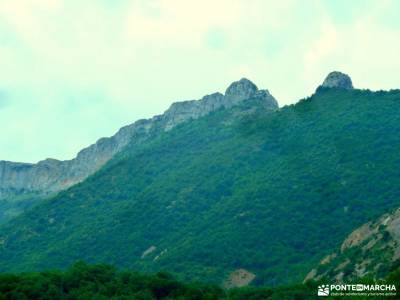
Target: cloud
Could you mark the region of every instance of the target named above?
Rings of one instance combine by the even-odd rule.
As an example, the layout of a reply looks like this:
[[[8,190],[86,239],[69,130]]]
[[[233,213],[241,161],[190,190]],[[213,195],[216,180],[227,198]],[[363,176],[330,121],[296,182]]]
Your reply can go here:
[[[274,1],[256,0],[252,1],[236,0],[205,1],[177,0],[115,0],[67,0],[24,0],[0,1],[0,88],[7,96],[7,105],[0,110],[0,139],[8,142],[0,147],[0,159],[35,161],[48,157],[70,159],[83,147],[93,143],[98,138],[111,135],[120,127],[138,119],[161,113],[174,101],[199,98],[205,94],[224,90],[229,83],[242,77],[249,77],[261,88],[268,88],[281,104],[290,104],[311,93],[329,71],[338,69],[350,73],[356,86],[375,88],[391,88],[400,86],[398,74],[400,67],[397,55],[400,51],[398,1],[302,1],[288,0]]]
[[[0,109],[4,108],[9,105],[9,101],[7,97],[4,92],[0,91]]]

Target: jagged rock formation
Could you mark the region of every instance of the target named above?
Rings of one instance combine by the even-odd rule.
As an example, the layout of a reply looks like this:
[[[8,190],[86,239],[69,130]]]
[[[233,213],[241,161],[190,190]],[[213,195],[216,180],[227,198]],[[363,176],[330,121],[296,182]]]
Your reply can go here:
[[[353,86],[351,78],[346,74],[336,71],[329,73],[328,75],[320,87],[327,88],[336,88],[350,90],[348,89],[353,89]]]
[[[45,194],[59,191],[69,187],[83,180],[96,171],[129,143],[142,141],[161,131],[168,131],[177,125],[190,119],[195,119],[203,116],[222,107],[228,108],[248,99],[256,99],[261,101],[266,109],[275,110],[279,108],[277,102],[267,90],[259,90],[255,84],[244,78],[228,86],[225,95],[218,93],[205,96],[200,100],[195,100],[173,103],[165,113],[146,120],[140,120],[119,130],[114,136],[107,138],[102,138],[92,145],[80,151],[75,159],[63,161],[53,159],[47,159],[35,164],[0,161],[0,199],[31,192]]]
[[[354,230],[344,241],[339,249],[325,257],[320,263],[318,267],[310,271],[304,280],[319,280],[323,278],[327,278],[332,281],[345,282],[366,276],[370,276],[376,278],[382,278],[396,266],[400,265],[400,208],[391,213],[383,215],[375,221],[371,221]]]

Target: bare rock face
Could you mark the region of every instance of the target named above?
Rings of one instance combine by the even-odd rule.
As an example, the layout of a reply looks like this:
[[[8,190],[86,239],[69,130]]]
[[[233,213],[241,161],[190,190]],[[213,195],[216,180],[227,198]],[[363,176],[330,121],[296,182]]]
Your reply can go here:
[[[224,288],[228,289],[247,286],[248,285],[255,279],[256,275],[251,272],[244,269],[237,269],[229,274],[229,276],[222,284]]]
[[[380,278],[385,276],[392,266],[400,264],[400,208],[391,213],[383,215],[376,220],[367,223],[354,230],[343,242],[340,248],[323,259],[318,266],[309,272],[304,281],[313,280],[320,280],[323,278],[328,278],[333,281],[340,282],[347,282],[358,279],[364,276],[368,275],[375,278]]]
[[[161,116],[165,121],[165,130],[170,130],[178,124],[189,119],[196,119],[206,115],[213,111],[222,108],[229,108],[234,106],[245,100],[254,99],[260,101],[266,109],[273,110],[278,109],[278,104],[274,97],[266,90],[258,90],[257,86],[248,79],[243,78],[243,79],[232,83],[227,89],[224,95],[220,93],[216,93],[204,96],[201,100],[193,100],[173,103],[169,109]]]
[[[167,131],[171,129],[180,123],[190,119],[196,119],[200,117],[204,116],[222,107],[224,102],[224,96],[220,93],[216,93],[209,95],[205,96],[200,100],[193,100],[173,103],[167,111],[162,116],[165,121],[165,130]]]
[[[348,90],[353,89],[353,86],[351,78],[346,74],[336,71],[329,73],[328,75],[321,86],[321,87],[328,88],[336,88]]]
[[[83,180],[99,169],[117,153],[130,143],[140,143],[158,132],[170,130],[182,122],[202,117],[218,109],[231,107],[249,99],[259,100],[267,110],[275,110],[279,108],[277,102],[267,90],[258,90],[257,86],[247,79],[242,79],[231,84],[226,91],[225,95],[218,93],[205,96],[201,99],[174,103],[170,107],[164,114],[145,120],[140,120],[122,128],[112,137],[99,139],[96,143],[80,151],[75,159],[63,161],[52,159],[47,159],[35,164],[0,161],[0,200],[8,197],[32,192],[43,194],[53,193],[67,188]]]
[[[243,78],[238,81],[232,83],[227,89],[225,93],[224,102],[224,106],[229,107],[235,105],[240,102],[247,99],[258,99],[263,101],[267,108],[276,109],[278,105],[277,101],[271,95],[268,90],[259,90],[256,85],[246,78]]]
[[[245,78],[243,78],[238,81],[232,83],[227,89],[225,93],[226,97],[227,97],[233,102],[237,102],[252,97],[257,93],[258,89],[256,85],[249,80]]]
[[[122,128],[113,136],[109,138],[101,138],[94,144],[80,151],[75,159],[62,161],[54,159],[48,159],[41,161],[36,164],[19,163],[4,161],[0,161],[0,199],[31,192],[42,194],[52,193],[69,187],[81,181],[104,165],[110,159],[125,146],[128,144],[133,137],[147,131],[148,122],[138,121],[131,125]]]

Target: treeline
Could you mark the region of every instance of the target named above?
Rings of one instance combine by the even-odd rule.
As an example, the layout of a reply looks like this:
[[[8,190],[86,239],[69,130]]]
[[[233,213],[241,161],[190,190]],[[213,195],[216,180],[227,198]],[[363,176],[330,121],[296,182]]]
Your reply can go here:
[[[299,285],[290,289],[254,288],[246,288],[227,291],[216,285],[197,283],[183,283],[176,280],[168,273],[160,272],[153,275],[147,275],[131,271],[122,271],[108,265],[89,265],[80,261],[64,271],[47,271],[31,273],[11,274],[0,274],[0,299],[15,300],[33,299],[38,300],[107,300],[111,299],[126,300],[130,299],[141,300],[166,299],[210,300],[225,299],[245,300],[258,299],[295,299],[308,298],[315,294],[316,289],[311,289],[307,286]]]
[[[33,299],[38,300],[101,300],[111,299],[126,300],[130,299],[141,300],[167,299],[202,300],[215,300],[219,299],[232,300],[290,299],[317,299],[317,282],[275,288],[259,287],[251,287],[234,289],[227,291],[216,285],[197,283],[183,283],[176,280],[168,273],[160,272],[154,275],[147,275],[131,271],[120,271],[110,265],[89,265],[82,262],[78,262],[65,271],[46,271],[33,273],[5,274],[0,274],[0,299],[15,300]],[[400,282],[400,269],[389,275],[388,279],[391,283]]]

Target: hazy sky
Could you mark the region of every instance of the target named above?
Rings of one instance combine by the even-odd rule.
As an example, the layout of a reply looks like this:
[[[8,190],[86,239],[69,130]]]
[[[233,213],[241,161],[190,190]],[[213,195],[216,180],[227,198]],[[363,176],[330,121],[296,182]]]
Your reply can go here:
[[[261,88],[267,88],[282,105],[293,103],[303,97],[311,94],[330,70],[342,70],[351,76],[356,87],[375,89],[400,88],[400,1],[336,0],[261,1],[253,0],[131,0],[0,0],[0,160],[32,162],[47,158],[69,159],[75,156],[78,150],[95,142],[98,138],[114,134],[117,129],[138,119],[162,113],[174,101],[200,98],[204,95],[217,91],[223,92],[230,82],[246,76]]]

